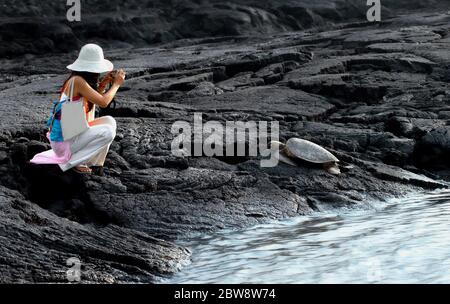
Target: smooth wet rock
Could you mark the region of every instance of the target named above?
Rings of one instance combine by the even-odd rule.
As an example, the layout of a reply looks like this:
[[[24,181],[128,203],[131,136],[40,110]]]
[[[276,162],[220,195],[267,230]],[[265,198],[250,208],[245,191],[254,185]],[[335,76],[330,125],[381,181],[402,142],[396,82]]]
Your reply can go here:
[[[391,166],[379,166],[375,164],[371,164],[366,167],[377,176],[395,181],[398,181],[416,185],[432,189],[448,187],[445,183],[442,183],[422,175],[417,174],[401,169]]]

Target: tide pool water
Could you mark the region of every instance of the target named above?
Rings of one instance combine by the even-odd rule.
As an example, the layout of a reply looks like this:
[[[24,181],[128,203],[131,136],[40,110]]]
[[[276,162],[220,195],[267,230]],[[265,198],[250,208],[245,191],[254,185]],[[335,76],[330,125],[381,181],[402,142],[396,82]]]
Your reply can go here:
[[[369,209],[339,210],[270,223],[243,230],[230,230],[194,239],[184,244],[193,250],[192,263],[171,279],[169,283],[450,283],[450,190],[425,194],[419,194],[406,198],[392,200],[386,203],[372,204]]]

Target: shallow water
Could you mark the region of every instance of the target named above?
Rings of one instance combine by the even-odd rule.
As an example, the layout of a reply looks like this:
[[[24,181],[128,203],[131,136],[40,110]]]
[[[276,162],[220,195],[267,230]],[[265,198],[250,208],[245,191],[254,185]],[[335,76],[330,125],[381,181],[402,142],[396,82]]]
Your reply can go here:
[[[321,213],[254,227],[245,230],[233,231],[223,231],[214,235],[201,237],[184,244],[193,250],[192,263],[171,279],[169,283],[450,283],[450,190],[423,195],[416,195],[412,198],[398,199],[382,204],[375,204],[368,210],[350,210]]]

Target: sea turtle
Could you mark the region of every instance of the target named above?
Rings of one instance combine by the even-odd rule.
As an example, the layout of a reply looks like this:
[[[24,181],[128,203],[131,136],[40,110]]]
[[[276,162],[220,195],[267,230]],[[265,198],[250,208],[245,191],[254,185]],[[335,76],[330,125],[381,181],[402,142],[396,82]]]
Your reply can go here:
[[[279,160],[292,165],[296,165],[293,160],[301,160],[309,163],[322,165],[325,170],[331,174],[335,175],[339,175],[341,172],[338,165],[339,161],[335,156],[328,151],[322,147],[316,144],[306,140],[296,138],[292,138],[287,141],[286,145],[281,143],[273,141],[272,143],[272,149],[279,147]]]

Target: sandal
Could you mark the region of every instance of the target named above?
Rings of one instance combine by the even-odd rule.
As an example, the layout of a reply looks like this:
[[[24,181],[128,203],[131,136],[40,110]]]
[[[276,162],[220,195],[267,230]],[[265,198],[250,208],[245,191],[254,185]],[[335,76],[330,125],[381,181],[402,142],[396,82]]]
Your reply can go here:
[[[78,167],[74,167],[73,169],[76,173],[83,174],[90,174],[92,173],[92,169],[91,169],[87,166],[76,166]]]

